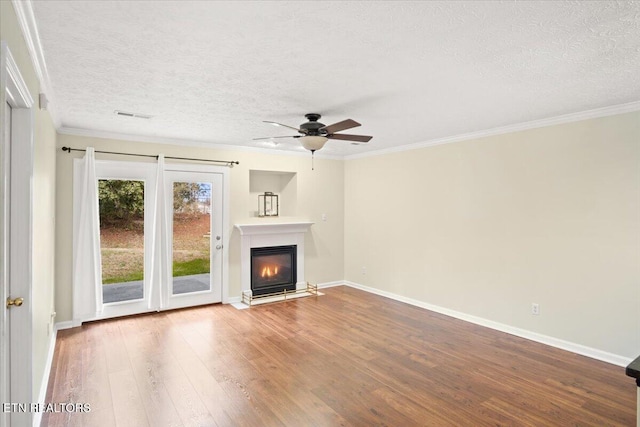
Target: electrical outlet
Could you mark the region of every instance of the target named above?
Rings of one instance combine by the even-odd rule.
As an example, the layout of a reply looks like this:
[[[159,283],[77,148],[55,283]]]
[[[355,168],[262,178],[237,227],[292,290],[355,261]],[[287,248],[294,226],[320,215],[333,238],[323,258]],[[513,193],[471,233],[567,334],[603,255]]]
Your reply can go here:
[[[531,308],[531,314],[534,315],[539,315],[540,313],[540,311],[539,304],[535,303],[532,303]]]
[[[321,216],[322,221],[327,221],[327,214],[325,213],[324,212]]]
[[[366,267],[363,266],[362,269],[362,275],[366,275]]]

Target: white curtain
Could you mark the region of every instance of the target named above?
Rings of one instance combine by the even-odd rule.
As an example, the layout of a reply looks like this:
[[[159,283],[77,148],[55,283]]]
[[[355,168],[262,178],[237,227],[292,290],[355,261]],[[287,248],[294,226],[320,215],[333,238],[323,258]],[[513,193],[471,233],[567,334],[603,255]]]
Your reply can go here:
[[[165,162],[164,155],[160,154],[158,158],[156,181],[156,191],[155,204],[153,212],[153,235],[151,263],[150,297],[148,301],[150,309],[156,308],[163,309],[166,303],[162,290],[167,288],[170,273],[168,268],[171,264],[169,258],[168,229],[168,218],[165,194],[165,181],[164,176]]]
[[[80,173],[75,190],[79,192],[78,203],[75,210],[76,214],[74,225],[74,236],[76,240],[74,247],[73,268],[73,287],[74,293],[73,316],[74,320],[79,321],[87,320],[100,316],[102,309],[102,292],[99,213],[98,186],[95,168],[95,157],[94,148],[88,147],[81,164]]]

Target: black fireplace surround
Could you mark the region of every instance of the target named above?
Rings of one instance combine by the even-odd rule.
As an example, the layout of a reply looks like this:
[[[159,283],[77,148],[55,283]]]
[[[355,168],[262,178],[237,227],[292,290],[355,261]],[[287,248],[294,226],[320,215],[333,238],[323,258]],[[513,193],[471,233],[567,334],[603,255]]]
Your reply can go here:
[[[285,246],[269,247],[251,248],[251,289],[254,296],[286,291],[295,291],[297,279],[296,266],[297,245]]]

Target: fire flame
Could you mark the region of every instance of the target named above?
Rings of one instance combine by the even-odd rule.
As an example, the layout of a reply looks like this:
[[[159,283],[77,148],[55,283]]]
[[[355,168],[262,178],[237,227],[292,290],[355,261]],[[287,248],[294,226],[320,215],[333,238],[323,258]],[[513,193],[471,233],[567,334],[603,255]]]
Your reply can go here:
[[[261,276],[262,278],[266,277],[270,277],[274,276],[278,274],[278,266],[272,266],[274,267],[268,266],[263,267],[263,268],[261,272]]]

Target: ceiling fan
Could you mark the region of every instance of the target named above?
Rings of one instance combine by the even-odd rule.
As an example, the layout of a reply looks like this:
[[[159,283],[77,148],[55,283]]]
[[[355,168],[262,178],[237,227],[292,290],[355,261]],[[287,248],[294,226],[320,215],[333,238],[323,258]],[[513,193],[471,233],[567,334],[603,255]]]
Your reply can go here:
[[[263,121],[266,123],[295,130],[302,135],[281,136],[262,138],[254,138],[254,140],[262,140],[276,138],[299,138],[303,147],[313,153],[317,150],[321,149],[327,141],[329,139],[352,141],[361,143],[365,143],[372,139],[372,136],[357,135],[349,134],[340,134],[336,132],[353,128],[362,125],[352,119],[348,119],[329,125],[318,122],[322,115],[315,113],[310,113],[305,115],[309,122],[301,124],[299,128],[294,127],[271,121]]]

